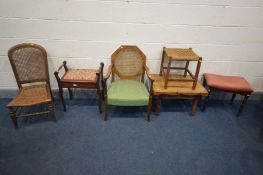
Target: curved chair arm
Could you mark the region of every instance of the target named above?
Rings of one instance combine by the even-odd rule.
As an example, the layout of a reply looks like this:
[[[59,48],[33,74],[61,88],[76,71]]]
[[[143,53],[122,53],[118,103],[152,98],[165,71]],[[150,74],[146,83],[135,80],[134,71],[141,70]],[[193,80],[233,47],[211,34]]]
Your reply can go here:
[[[54,73],[55,76],[58,82],[60,82],[60,79],[59,74],[58,76],[60,70],[64,67],[66,73],[68,70],[68,68],[66,64],[68,63],[65,61],[63,61],[63,62],[59,67]]]
[[[104,76],[103,77],[103,87],[104,95],[107,95],[107,81],[109,78],[112,72],[112,66],[111,64],[108,68],[107,74]]]
[[[147,76],[150,81],[150,93],[152,93],[153,88],[153,84],[154,80],[150,74],[149,68],[145,65],[144,64],[144,68]]]

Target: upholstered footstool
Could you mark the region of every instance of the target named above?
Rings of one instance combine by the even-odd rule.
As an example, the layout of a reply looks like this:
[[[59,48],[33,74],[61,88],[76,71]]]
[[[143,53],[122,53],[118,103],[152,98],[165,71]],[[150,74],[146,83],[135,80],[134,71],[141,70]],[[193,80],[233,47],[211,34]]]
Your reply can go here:
[[[233,93],[233,95],[231,101],[231,105],[236,96],[236,94],[240,94],[240,95],[244,96],[244,98],[238,111],[236,115],[239,116],[244,107],[245,104],[250,95],[252,94],[253,90],[252,86],[249,84],[245,78],[238,76],[226,76],[209,73],[205,73],[204,76],[204,81],[203,85],[207,88],[208,92],[208,96],[206,97],[202,111],[205,111],[206,106],[210,95],[212,91],[223,91]]]

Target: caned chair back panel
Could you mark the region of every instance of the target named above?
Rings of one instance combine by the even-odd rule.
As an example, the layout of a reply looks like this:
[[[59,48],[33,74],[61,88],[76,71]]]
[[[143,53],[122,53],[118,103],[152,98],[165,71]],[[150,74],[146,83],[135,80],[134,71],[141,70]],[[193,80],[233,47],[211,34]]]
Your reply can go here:
[[[44,48],[36,44],[24,43],[25,44],[20,44],[13,47],[8,51],[8,54],[11,65],[16,78],[17,83],[20,88],[21,84],[37,82],[49,82],[48,65],[47,60],[47,56],[46,52]]]
[[[146,63],[146,57],[140,49],[136,46],[131,46],[123,45],[125,46],[120,46],[112,55],[112,71],[113,79],[115,74],[121,79],[137,79],[139,75],[140,76],[144,76],[144,66]]]

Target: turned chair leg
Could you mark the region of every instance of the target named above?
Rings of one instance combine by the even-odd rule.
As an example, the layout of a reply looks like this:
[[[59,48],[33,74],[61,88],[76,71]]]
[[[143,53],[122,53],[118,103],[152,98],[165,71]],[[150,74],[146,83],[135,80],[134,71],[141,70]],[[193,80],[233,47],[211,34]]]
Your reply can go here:
[[[55,122],[56,122],[55,110],[54,105],[52,102],[50,103],[48,103],[48,108],[51,113],[52,120]]]
[[[147,113],[147,120],[150,121],[151,119],[151,115],[152,101],[152,96],[150,96],[149,99]]]
[[[98,108],[100,113],[102,113],[102,109],[101,105],[102,101],[102,95],[100,90],[98,87],[97,91],[98,101]]]
[[[18,126],[16,114],[14,110],[12,109],[14,108],[10,108],[9,110],[10,114],[10,116],[14,125],[15,129],[18,129]]]
[[[232,104],[236,96],[236,93],[233,93],[230,104]]]
[[[239,117],[239,116],[243,109],[246,103],[246,102],[248,99],[250,95],[251,94],[246,94],[244,97],[244,98],[238,111],[236,116]]]
[[[105,111],[104,121],[107,121],[108,119],[108,107],[107,100],[107,96],[104,96],[104,113]]]

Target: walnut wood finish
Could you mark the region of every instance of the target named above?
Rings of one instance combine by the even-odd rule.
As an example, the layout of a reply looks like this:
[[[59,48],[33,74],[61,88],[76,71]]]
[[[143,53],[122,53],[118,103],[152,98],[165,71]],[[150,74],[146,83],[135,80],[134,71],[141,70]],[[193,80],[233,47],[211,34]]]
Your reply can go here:
[[[9,60],[11,64],[19,90],[18,95],[6,106],[10,112],[10,116],[16,129],[18,129],[18,125],[17,120],[18,117],[28,117],[42,114],[51,113],[52,119],[56,122],[55,112],[53,102],[53,97],[51,91],[49,76],[47,54],[45,50],[42,46],[36,44],[28,43],[22,43],[24,44],[19,44],[9,49],[8,54]],[[20,115],[20,111],[25,107],[30,107],[34,106],[47,103],[48,107],[48,111],[37,112]]]
[[[152,87],[153,81],[149,72],[149,70],[147,66],[146,65],[146,57],[142,51],[136,46],[128,45],[122,45],[112,54],[111,59],[111,65],[109,66],[107,74],[104,77],[103,90],[104,88],[104,106],[105,112],[104,121],[108,120],[108,110],[107,89],[107,81],[111,76],[111,82],[114,82],[116,78],[118,78],[122,80],[138,80],[144,83],[145,76],[145,72],[150,82],[149,94],[150,94],[148,103],[147,116],[147,120],[150,121],[151,112],[152,100]]]

